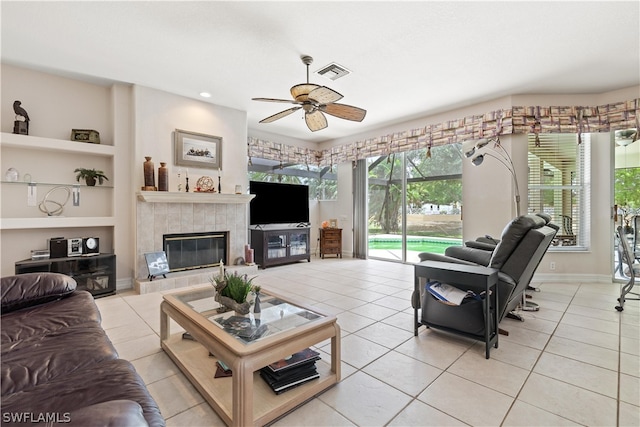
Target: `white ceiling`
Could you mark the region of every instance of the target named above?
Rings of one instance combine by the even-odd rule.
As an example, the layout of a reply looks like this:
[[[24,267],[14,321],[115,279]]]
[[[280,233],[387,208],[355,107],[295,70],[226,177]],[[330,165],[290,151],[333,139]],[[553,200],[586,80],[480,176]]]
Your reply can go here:
[[[77,77],[91,76],[99,80],[133,83],[198,99],[202,90],[213,94],[206,102],[247,111],[250,134],[268,132],[315,142],[327,141],[507,95],[522,94],[544,94],[599,93],[640,84],[640,2],[591,1],[545,2],[322,1],[271,2],[217,1],[96,1],[1,2],[2,62]],[[369,111],[361,124],[328,116],[329,128],[313,133],[308,130],[299,112],[269,124],[257,124],[262,119],[291,106],[284,104],[251,101],[251,97],[290,98],[289,87],[306,81],[306,70],[299,57],[306,54],[315,57],[309,71],[313,72],[334,61],[353,73],[335,82],[311,73],[311,82],[329,87],[345,95],[340,102],[360,107]]]

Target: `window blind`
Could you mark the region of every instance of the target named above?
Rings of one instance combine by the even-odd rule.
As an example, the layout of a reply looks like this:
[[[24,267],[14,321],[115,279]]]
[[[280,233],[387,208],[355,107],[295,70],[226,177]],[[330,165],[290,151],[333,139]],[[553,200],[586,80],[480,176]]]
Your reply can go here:
[[[533,133],[528,138],[528,213],[542,212],[551,215],[553,222],[560,227],[551,248],[562,249],[588,249],[590,242],[590,208],[590,139],[588,134],[581,135],[582,144],[578,144],[577,134],[539,134],[537,139]]]

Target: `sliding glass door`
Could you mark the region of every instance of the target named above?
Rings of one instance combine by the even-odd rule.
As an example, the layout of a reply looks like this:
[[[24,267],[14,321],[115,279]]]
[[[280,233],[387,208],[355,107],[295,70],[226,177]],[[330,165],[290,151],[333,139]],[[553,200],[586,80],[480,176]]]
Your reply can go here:
[[[368,256],[374,258],[413,263],[419,261],[418,254],[422,252],[444,253],[445,247],[461,244],[462,234],[461,209],[462,193],[462,182],[461,178],[462,162],[459,145],[446,145],[427,150],[419,150],[368,159],[368,232]]]
[[[369,214],[368,247],[368,256],[373,258],[386,259],[396,261],[404,261],[403,248],[403,207],[404,193],[403,189],[404,181],[404,157],[401,153],[367,159],[368,175],[368,210]]]
[[[445,249],[450,246],[462,244],[462,221],[461,217],[462,197],[462,163],[459,145],[446,145],[431,149],[431,158],[428,151],[422,150],[407,152],[406,157],[406,261],[412,263],[419,262],[418,254],[422,252],[429,252],[443,254]]]

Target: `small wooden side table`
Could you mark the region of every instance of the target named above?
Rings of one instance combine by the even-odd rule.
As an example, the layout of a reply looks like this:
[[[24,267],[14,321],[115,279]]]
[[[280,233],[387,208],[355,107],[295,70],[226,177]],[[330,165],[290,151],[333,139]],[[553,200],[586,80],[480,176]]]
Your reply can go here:
[[[325,255],[330,255],[332,254],[338,257],[342,258],[342,229],[338,228],[319,228],[320,242],[320,255],[323,260]]]

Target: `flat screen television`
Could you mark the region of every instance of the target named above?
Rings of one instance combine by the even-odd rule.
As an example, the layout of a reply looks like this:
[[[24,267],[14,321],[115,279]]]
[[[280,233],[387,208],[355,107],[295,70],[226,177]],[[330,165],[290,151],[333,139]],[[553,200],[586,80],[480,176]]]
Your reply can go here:
[[[275,183],[270,182],[250,181],[249,186],[250,193],[255,195],[250,204],[250,225],[256,225],[295,223],[309,223],[309,189],[307,185]]]

